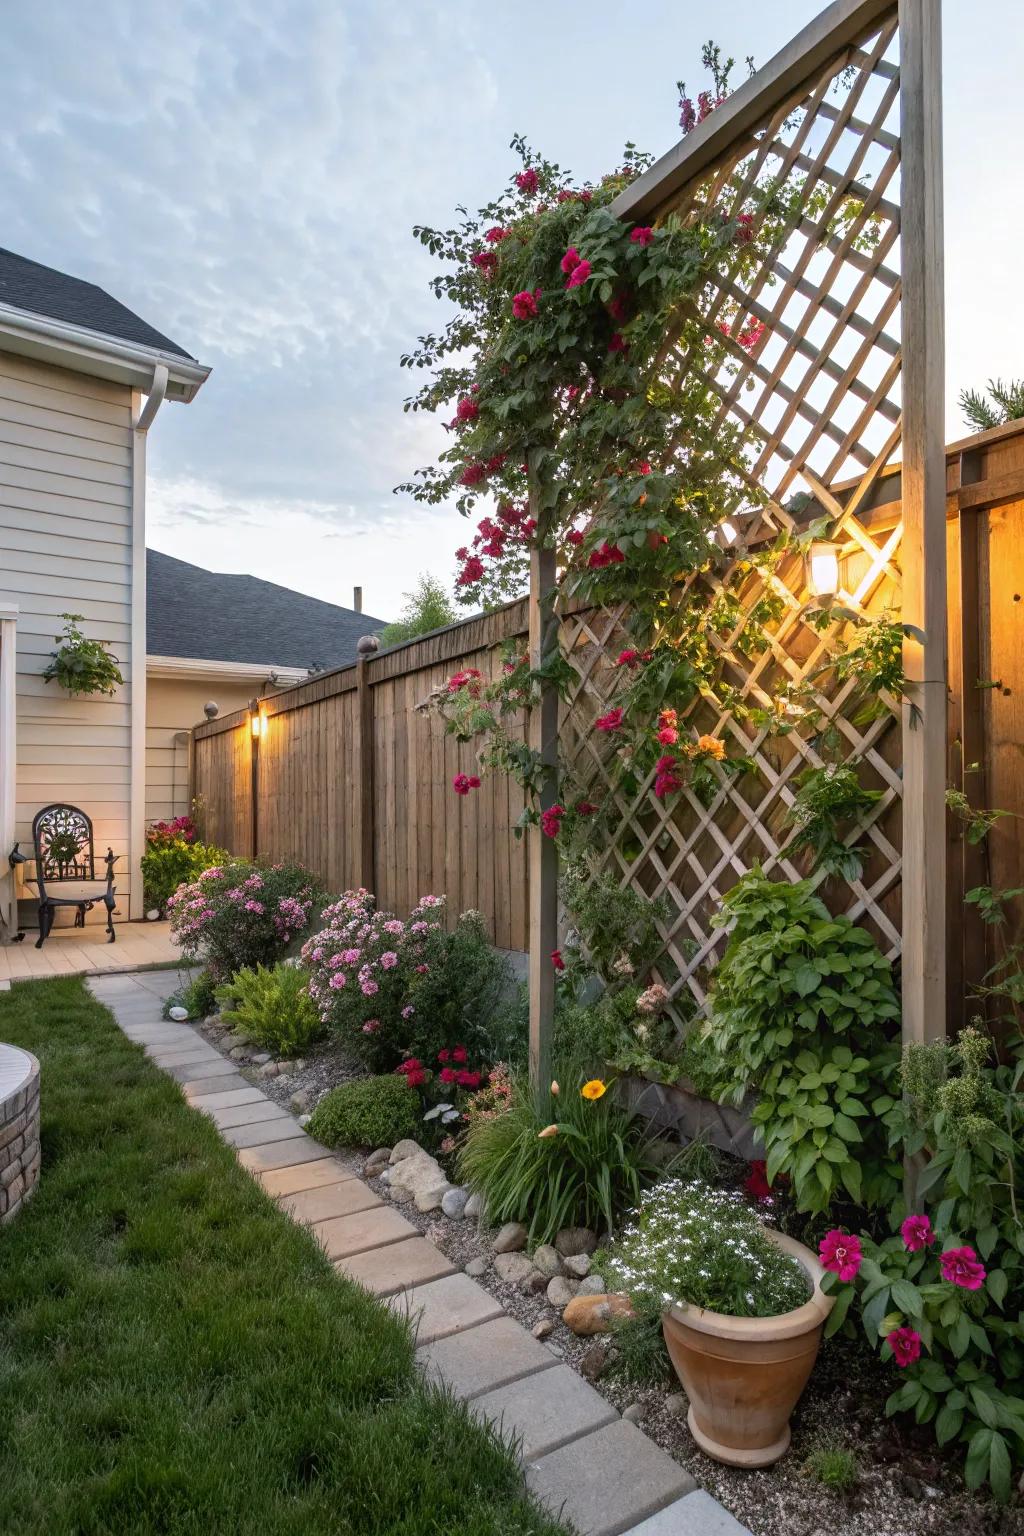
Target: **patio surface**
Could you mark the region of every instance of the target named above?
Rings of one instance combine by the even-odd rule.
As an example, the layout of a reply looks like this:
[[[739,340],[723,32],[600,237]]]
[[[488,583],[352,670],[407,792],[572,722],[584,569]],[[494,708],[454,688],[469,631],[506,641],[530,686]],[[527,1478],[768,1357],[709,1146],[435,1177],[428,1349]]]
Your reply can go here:
[[[171,938],[169,921],[147,922],[120,922],[116,922],[116,942],[109,945],[104,925],[97,923],[78,929],[68,926],[54,929],[41,950],[35,948],[37,930],[29,929],[20,943],[0,944],[0,987],[12,981],[83,974],[130,972],[181,963],[181,952]]]
[[[454,1267],[440,1251],[302,1129],[288,1112],[268,1098],[194,1028],[161,1019],[162,999],[172,989],[169,975],[144,974],[92,978],[89,990],[111,1010],[124,1032],[179,1083],[189,1104],[209,1115],[250,1173],[293,1219],[308,1224],[337,1270],[410,1317],[417,1332],[419,1368],[518,1440],[526,1484],[554,1514],[568,1518],[581,1536],[750,1536],[747,1531],[673,1460],[503,1310],[491,1295]]]

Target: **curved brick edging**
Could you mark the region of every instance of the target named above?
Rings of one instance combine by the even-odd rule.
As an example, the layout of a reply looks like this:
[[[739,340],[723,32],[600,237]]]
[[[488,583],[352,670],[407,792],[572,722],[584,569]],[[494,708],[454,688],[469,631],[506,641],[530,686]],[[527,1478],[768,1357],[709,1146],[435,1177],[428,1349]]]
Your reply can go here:
[[[33,1054],[0,1042],[0,1224],[9,1221],[32,1194],[39,1180],[40,1164],[39,1117],[40,1099],[40,1064]]]

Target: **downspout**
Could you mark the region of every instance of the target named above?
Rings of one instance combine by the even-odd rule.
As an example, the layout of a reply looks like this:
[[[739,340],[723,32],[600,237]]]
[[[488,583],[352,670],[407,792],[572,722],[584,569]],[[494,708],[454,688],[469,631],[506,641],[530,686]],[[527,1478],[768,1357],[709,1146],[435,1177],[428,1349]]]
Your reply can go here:
[[[146,451],[147,435],[166,396],[169,376],[167,364],[155,363],[148,397],[134,424],[132,447],[132,563],[131,643],[129,860],[129,918],[138,920],[144,916],[141,863],[145,840],[146,744],[146,505]]]

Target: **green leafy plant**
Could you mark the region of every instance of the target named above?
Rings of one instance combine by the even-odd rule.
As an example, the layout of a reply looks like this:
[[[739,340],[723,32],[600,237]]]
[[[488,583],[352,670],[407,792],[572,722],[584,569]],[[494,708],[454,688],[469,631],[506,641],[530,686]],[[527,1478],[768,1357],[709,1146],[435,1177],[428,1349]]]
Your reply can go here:
[[[562,898],[578,933],[578,942],[566,942],[561,951],[570,976],[575,969],[596,973],[607,985],[620,987],[647,972],[664,947],[659,928],[667,922],[667,904],[663,898],[653,900],[629,886],[623,886],[612,874],[595,872],[583,858],[578,857],[567,864],[561,878]]]
[[[850,1493],[857,1485],[861,1476],[858,1459],[854,1451],[837,1445],[823,1444],[812,1449],[804,1461],[804,1469],[819,1485],[841,1494]]]
[[[728,946],[714,974],[709,1017],[702,1030],[707,1068],[717,1073],[716,1098],[739,1104],[749,1091],[759,1098],[752,1116],[765,1138],[768,1184],[784,1173],[790,1178],[798,1210],[822,1212],[843,1189],[854,1202],[886,1206],[900,1194],[902,1175],[901,1159],[889,1148],[886,1127],[896,1108],[898,1047],[889,1040],[901,1015],[889,964],[869,934],[844,917],[833,918],[807,882],[775,884],[756,868],[730,890],[712,924],[731,928]]]
[[[378,637],[382,647],[395,646],[455,623],[459,616],[452,599],[442,583],[428,573],[420,576],[413,591],[404,594],[405,604],[401,617],[383,628]]]
[[[986,394],[964,388],[959,394],[958,402],[967,424],[981,431],[1024,417],[1024,380],[1011,380],[1008,384],[997,378],[988,380]]]
[[[207,1017],[217,1011],[216,992],[216,982],[208,969],[204,968],[165,1000],[163,1011],[163,1017],[168,1019],[171,1006],[180,1006],[186,1009],[190,1021]]]
[[[669,1297],[678,1302],[738,1317],[774,1317],[802,1306],[811,1294],[808,1279],[800,1264],[772,1241],[753,1207],[738,1193],[694,1180],[668,1179],[642,1197],[638,1209],[614,1246],[598,1261],[615,1289],[627,1292],[638,1315],[659,1319]]]
[[[975,845],[982,843],[999,820],[1013,813],[1003,810],[978,808],[972,805],[964,792],[951,788],[946,791],[946,806],[962,825],[964,835],[968,843]]]
[[[248,1033],[255,1041],[281,1056],[300,1056],[324,1031],[318,1012],[309,997],[304,974],[292,965],[280,963],[270,969],[258,964],[255,969],[244,968],[235,973],[230,982],[217,988],[216,995],[225,1022]]]
[[[107,642],[89,639],[78,626],[84,622],[84,615],[65,613],[61,615],[65,622],[62,633],[54,638],[58,647],[52,654],[52,659],[42,673],[45,682],[55,680],[74,697],[101,693],[112,696],[124,680],[117,663],[117,657],[110,653]]]
[[[859,878],[863,869],[862,853],[856,842],[849,842],[844,831],[854,825],[882,798],[883,791],[866,789],[861,786],[855,763],[849,762],[805,769],[795,780],[798,788],[785,822],[797,829],[789,848],[794,852],[807,847],[813,854],[812,869],[852,881]]]
[[[551,1242],[560,1228],[579,1224],[612,1231],[621,1213],[637,1201],[645,1184],[656,1178],[658,1168],[649,1127],[620,1104],[602,1080],[586,1078],[586,1071],[570,1062],[559,1065],[559,1077],[539,1105],[522,1078],[516,1080],[506,1111],[492,1118],[472,1120],[458,1158],[458,1176],[483,1195],[489,1218],[494,1222],[521,1221],[528,1223],[530,1244]]]
[[[152,840],[147,836],[147,846],[141,860],[145,907],[158,909],[162,913],[166,910],[169,899],[180,885],[194,881],[202,871],[227,861],[230,857],[225,850],[176,836]]]
[[[394,1145],[402,1139],[417,1137],[420,1130],[420,1097],[400,1073],[354,1079],[330,1091],[319,1100],[308,1124],[309,1134],[326,1145],[375,1148]]]

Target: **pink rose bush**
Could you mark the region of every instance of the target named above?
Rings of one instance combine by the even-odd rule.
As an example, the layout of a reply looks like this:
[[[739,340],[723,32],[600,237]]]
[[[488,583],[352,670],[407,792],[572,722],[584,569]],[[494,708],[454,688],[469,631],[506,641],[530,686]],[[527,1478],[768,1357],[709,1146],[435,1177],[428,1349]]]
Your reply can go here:
[[[214,979],[223,982],[240,969],[272,965],[284,956],[292,942],[307,930],[311,914],[323,895],[315,876],[297,864],[265,864],[232,857],[201,872],[195,880],[181,884],[166,904],[173,934],[187,959],[204,959]]]
[[[394,1070],[402,1061],[423,1061],[440,1060],[439,1080],[448,1082],[442,1071],[465,1072],[468,1042],[479,1055],[483,1032],[505,983],[505,965],[490,944],[479,913],[466,912],[449,928],[444,897],[424,895],[406,920],[376,907],[374,896],[364,889],[349,891],[322,912],[323,927],[303,944],[300,963],[308,976],[308,991],[323,1023],[342,1038],[360,1060],[377,1072]]]

